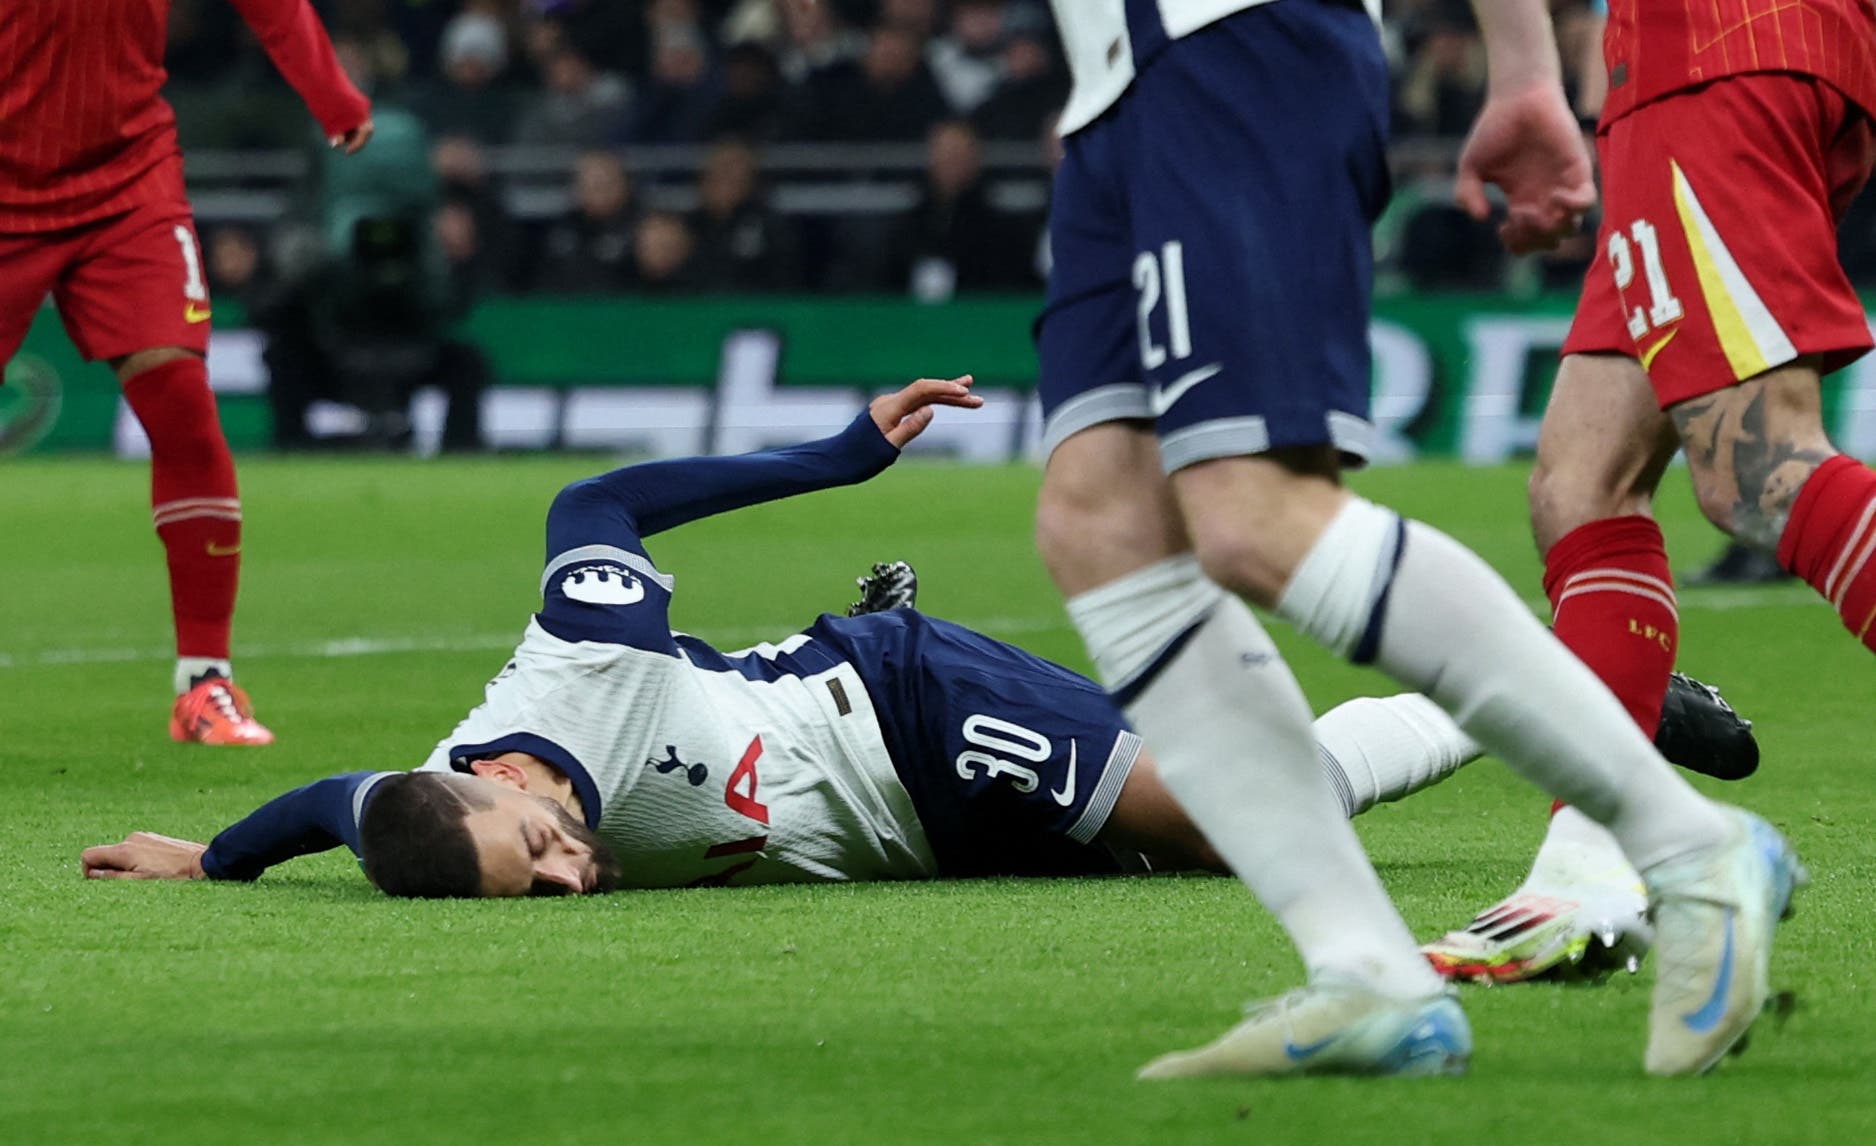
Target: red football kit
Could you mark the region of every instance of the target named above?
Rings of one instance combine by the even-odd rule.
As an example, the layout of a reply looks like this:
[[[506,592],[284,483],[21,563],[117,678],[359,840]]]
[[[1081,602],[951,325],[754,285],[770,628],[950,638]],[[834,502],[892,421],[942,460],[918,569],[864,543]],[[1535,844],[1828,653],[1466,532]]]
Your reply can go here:
[[[1836,224],[1869,177],[1876,152],[1876,14],[1868,0],[1612,0],[1603,48],[1610,85],[1598,134],[1604,202],[1598,260],[1591,266],[1564,352],[1622,353],[1640,362],[1663,409],[1814,354],[1827,372],[1858,358],[1873,345],[1864,309],[1838,262]],[[1586,522],[1547,551],[1545,584],[1557,636],[1607,682],[1645,731],[1655,731],[1678,644],[1678,609],[1662,533],[1653,518],[1640,514]],[[1876,474],[1838,457],[1806,481],[1779,548],[1781,563],[1827,593],[1858,639],[1870,643],[1876,591],[1858,531],[1876,515]]]
[[[13,4],[0,24],[0,363],[13,355],[44,296],[52,293],[74,342],[87,358],[109,358],[164,345],[205,349],[209,301],[184,187],[173,112],[161,95],[169,0],[32,0]],[[328,135],[343,135],[369,118],[369,104],[346,78],[308,0],[231,0]]]
[[[1598,135],[1604,202],[1598,259],[1588,276],[1564,353],[1604,351],[1634,356],[1647,371],[1662,408],[1725,387],[1808,354],[1820,355],[1827,372],[1853,361],[1872,346],[1865,312],[1837,259],[1836,223],[1869,176],[1876,153],[1876,11],[1867,0],[1613,0],[1603,45],[1610,86]]]
[[[0,344],[0,366],[13,356],[45,297],[50,294],[75,345],[87,359],[114,359],[147,350],[177,347],[203,354],[207,347],[211,303],[184,185],[173,112],[160,95],[170,0],[0,0]],[[266,744],[273,739],[230,678],[229,639],[240,565],[241,511],[233,464],[202,358],[186,354],[142,368],[122,381],[125,396],[152,444],[152,518],[166,550],[178,655],[171,737],[213,744]],[[369,121],[370,105],[341,72],[330,42],[307,0],[231,0],[329,136],[343,136]]]

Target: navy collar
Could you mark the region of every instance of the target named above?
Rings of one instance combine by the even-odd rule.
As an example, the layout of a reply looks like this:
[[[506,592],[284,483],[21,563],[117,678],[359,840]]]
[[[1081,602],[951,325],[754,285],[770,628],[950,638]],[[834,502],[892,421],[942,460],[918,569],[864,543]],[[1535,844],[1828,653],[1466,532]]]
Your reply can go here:
[[[558,769],[568,777],[580,799],[587,828],[598,830],[602,808],[597,786],[584,766],[568,751],[552,741],[532,733],[516,732],[485,743],[453,745],[447,753],[453,770],[467,771],[466,762],[478,759],[486,759],[508,752],[521,752],[543,759]]]

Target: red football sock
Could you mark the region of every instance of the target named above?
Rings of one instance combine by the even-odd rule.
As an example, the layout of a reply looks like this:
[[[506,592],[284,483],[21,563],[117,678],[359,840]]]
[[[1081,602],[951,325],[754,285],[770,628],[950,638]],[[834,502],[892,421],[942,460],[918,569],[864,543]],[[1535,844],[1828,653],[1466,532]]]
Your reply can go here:
[[[122,389],[151,441],[152,505],[156,530],[166,549],[178,656],[227,659],[240,562],[241,516],[233,459],[224,436],[203,360],[192,356],[166,362],[127,379]]]
[[[1851,457],[1837,455],[1822,463],[1802,486],[1778,545],[1777,558],[1782,567],[1802,578],[1830,601],[1847,628],[1866,646],[1876,650],[1876,634],[1871,631],[1876,618],[1876,566],[1870,559],[1876,548],[1876,473]]]
[[[1579,527],[1554,544],[1546,557],[1545,591],[1553,606],[1553,632],[1611,689],[1646,735],[1655,735],[1678,643],[1678,621],[1672,579],[1661,531],[1652,518],[1636,515],[1595,521]]]
[[[1554,544],[1546,556],[1545,591],[1553,606],[1553,632],[1611,689],[1643,731],[1652,737],[1658,726],[1678,641],[1678,619],[1671,573],[1660,528],[1651,518],[1637,515],[1594,521],[1577,528]],[[1552,814],[1565,805],[1553,802]]]

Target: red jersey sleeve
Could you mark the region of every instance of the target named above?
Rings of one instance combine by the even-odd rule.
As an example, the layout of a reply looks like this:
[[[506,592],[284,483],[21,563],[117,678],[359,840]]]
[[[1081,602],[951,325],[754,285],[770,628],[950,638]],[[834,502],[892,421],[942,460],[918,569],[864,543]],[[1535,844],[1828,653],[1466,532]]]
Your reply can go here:
[[[342,71],[330,40],[308,0],[230,0],[258,38],[280,72],[297,91],[327,136],[340,136],[361,125],[370,116],[370,104]]]

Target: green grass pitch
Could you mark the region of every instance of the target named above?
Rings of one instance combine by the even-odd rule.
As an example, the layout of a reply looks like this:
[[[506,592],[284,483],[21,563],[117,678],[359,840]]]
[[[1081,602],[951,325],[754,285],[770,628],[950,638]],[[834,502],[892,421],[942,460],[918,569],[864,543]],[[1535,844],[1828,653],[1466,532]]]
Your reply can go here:
[[[140,466],[85,461],[8,462],[0,513],[0,1143],[500,1142],[1385,1143],[1533,1141],[1739,1143],[1876,1141],[1876,919],[1869,700],[1876,667],[1802,587],[1685,594],[1683,667],[1718,681],[1759,724],[1767,757],[1761,776],[1730,790],[1790,831],[1817,876],[1775,960],[1776,985],[1797,992],[1799,1009],[1712,1078],[1662,1082],[1640,1076],[1648,973],[1595,988],[1548,985],[1464,992],[1480,1048],[1469,1078],[1427,1081],[1134,1084],[1130,1072],[1153,1053],[1211,1038],[1248,1000],[1293,986],[1299,969],[1275,927],[1234,881],[1202,877],[677,891],[569,901],[396,903],[375,895],[343,853],[296,862],[251,886],[81,882],[78,850],[144,828],[200,839],[285,788],[340,769],[412,766],[479,696],[533,606],[543,509],[557,487],[600,463],[564,458],[459,462],[252,460],[243,466],[248,541],[236,663],[281,743],[267,750],[207,750],[168,743],[165,589]],[[852,579],[872,560],[908,558],[922,571],[925,606],[1073,664],[1084,663],[1028,541],[1034,471],[907,464],[869,486],[742,512],[653,539],[660,565],[678,574],[677,623],[731,646],[783,634],[849,599]],[[1413,928],[1426,935],[1460,922],[1518,880],[1543,826],[1543,800],[1487,761],[1423,797],[1367,816],[1360,829]],[[1525,534],[1521,472],[1426,465],[1361,476],[1360,489],[1449,528],[1534,597],[1538,571]],[[1317,705],[1387,685],[1282,636]],[[1714,546],[1675,476],[1664,514],[1679,567],[1702,561]]]

